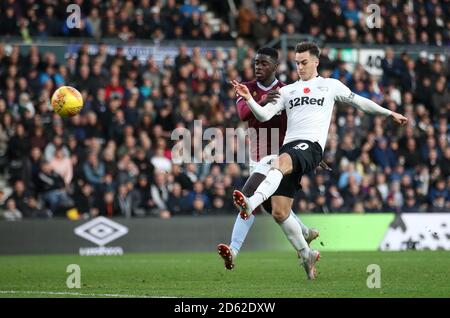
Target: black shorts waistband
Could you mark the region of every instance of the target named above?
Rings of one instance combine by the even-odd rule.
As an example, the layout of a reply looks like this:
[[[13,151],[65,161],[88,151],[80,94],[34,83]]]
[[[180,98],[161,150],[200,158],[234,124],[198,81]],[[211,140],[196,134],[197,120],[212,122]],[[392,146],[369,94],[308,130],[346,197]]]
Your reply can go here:
[[[321,146],[317,141],[315,142],[313,142],[309,140],[295,140],[293,141],[288,143],[282,146],[280,149],[283,149],[287,147],[291,147],[292,146],[303,142],[315,147],[317,147],[323,155],[323,150]]]

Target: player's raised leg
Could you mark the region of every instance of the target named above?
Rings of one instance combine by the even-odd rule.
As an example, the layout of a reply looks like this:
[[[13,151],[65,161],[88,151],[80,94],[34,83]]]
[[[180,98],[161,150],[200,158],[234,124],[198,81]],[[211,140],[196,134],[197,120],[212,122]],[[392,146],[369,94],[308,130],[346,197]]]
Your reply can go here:
[[[233,200],[236,206],[239,206],[243,212],[241,215],[247,216],[251,214],[254,209],[265,201],[274,194],[282,180],[284,175],[291,173],[293,166],[291,157],[287,154],[281,154],[272,164],[272,166],[263,182],[259,186],[251,197],[247,197],[241,192],[236,189],[233,193]]]

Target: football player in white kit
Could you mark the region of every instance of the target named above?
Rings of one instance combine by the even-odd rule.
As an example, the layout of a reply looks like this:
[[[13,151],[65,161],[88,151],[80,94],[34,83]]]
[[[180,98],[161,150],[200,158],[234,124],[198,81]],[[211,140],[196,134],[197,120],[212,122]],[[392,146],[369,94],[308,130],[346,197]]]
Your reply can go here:
[[[406,124],[407,118],[402,115],[384,108],[372,101],[353,93],[348,87],[338,80],[330,78],[323,78],[318,75],[317,69],[319,62],[320,50],[316,43],[310,42],[301,42],[296,47],[295,60],[300,80],[280,89],[280,96],[276,103],[272,103],[262,107],[253,99],[247,87],[233,80],[236,93],[245,99],[254,115],[259,121],[264,122],[284,109],[287,115],[287,130],[283,145],[280,150],[280,155],[272,161],[271,168],[266,177],[251,197],[247,197],[238,190],[234,190],[233,197],[235,205],[239,206],[246,214],[250,214],[253,209],[269,198],[279,187],[298,190],[301,176],[315,169],[322,159],[335,102],[345,102],[367,113],[389,117],[399,124]],[[320,252],[310,249],[301,233],[301,227],[289,211],[294,200],[286,195],[283,199],[283,206],[280,215],[274,216],[296,250],[309,279],[314,279],[316,275],[316,263],[320,257]],[[287,184],[288,179],[282,176],[290,176],[291,182]]]

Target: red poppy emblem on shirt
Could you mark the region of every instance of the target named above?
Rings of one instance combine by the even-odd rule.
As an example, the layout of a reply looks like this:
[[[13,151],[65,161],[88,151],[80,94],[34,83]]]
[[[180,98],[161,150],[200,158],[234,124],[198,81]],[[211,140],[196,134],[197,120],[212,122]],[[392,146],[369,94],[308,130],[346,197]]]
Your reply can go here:
[[[306,94],[310,92],[310,89],[306,87],[305,89],[304,87],[304,93]]]

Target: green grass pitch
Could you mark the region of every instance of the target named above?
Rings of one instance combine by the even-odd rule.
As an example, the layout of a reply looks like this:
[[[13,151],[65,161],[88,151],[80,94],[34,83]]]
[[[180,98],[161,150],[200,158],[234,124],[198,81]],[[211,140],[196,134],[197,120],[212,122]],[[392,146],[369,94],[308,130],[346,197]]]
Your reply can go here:
[[[214,297],[226,298],[237,297],[303,298],[308,297],[450,297],[450,253],[442,251],[434,252],[427,251],[389,252],[324,252],[318,265],[319,277],[314,281],[307,281],[303,268],[299,267],[295,254],[288,252],[247,252],[243,251],[237,261],[235,271],[225,271],[222,261],[216,253],[163,253],[129,254],[122,256],[109,256],[83,257],[71,255],[25,256],[0,256],[0,297],[199,297],[203,298]],[[366,284],[368,276],[367,269],[368,264],[378,264],[381,269],[381,289],[369,289]],[[81,269],[81,288],[68,289],[66,282],[69,275],[66,271],[68,264],[78,264]]]

